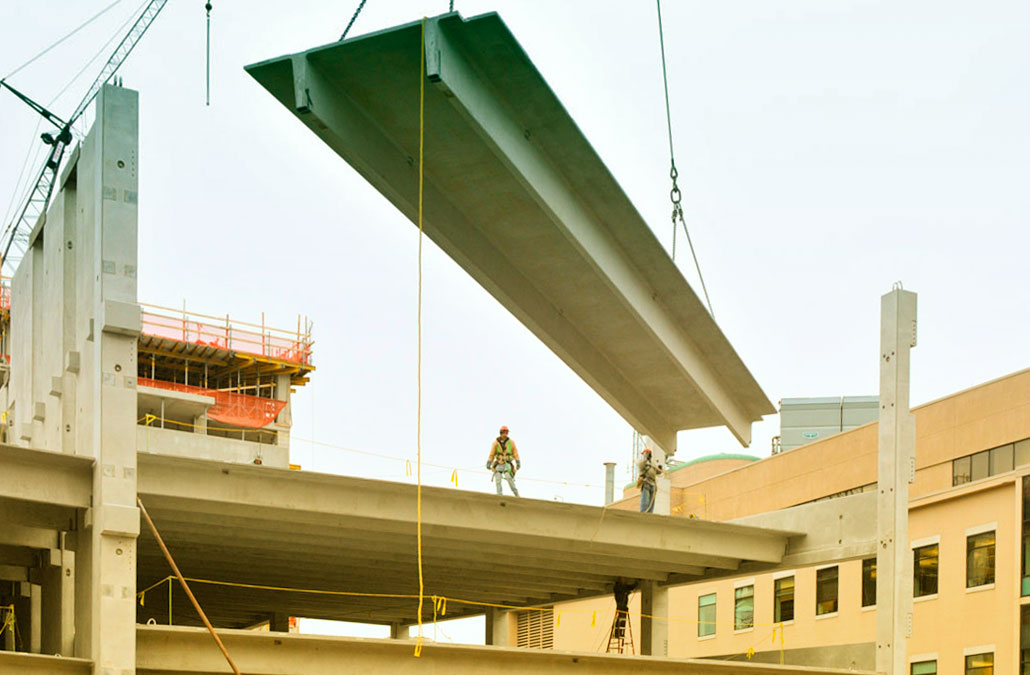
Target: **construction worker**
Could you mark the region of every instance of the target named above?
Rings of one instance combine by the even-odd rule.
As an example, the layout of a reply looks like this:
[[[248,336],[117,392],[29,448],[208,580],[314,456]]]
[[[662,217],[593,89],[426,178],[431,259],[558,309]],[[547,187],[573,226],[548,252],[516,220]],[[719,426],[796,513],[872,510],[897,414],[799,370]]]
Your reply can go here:
[[[489,457],[486,463],[486,468],[492,471],[497,494],[502,495],[502,478],[506,479],[515,497],[520,495],[514,481],[515,473],[521,468],[521,464],[516,446],[513,440],[508,437],[509,430],[507,426],[500,426],[499,435],[492,445]]]
[[[645,447],[637,464],[638,479],[637,484],[641,491],[640,496],[640,513],[653,513],[656,499],[657,486],[656,482],[658,476],[664,473],[664,467],[658,462],[654,460],[651,448]]]
[[[638,582],[634,581],[632,582],[619,576],[614,584],[613,593],[616,603],[616,614],[612,630],[612,636],[617,640],[623,640],[625,637],[625,631],[629,613],[629,597],[631,592],[637,588]]]

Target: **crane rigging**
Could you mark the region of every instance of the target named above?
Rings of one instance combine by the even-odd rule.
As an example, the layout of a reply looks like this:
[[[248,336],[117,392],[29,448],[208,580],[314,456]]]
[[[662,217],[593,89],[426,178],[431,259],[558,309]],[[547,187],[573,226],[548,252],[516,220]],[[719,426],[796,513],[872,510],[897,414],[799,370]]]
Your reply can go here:
[[[70,116],[64,120],[10,85],[4,80],[0,80],[0,89],[5,88],[28,105],[56,128],[57,133],[42,133],[41,138],[50,150],[33,187],[15,219],[6,227],[0,240],[2,251],[0,255],[0,269],[12,275],[28,247],[30,234],[37,221],[44,217],[51,198],[65,150],[72,140],[72,127],[96,97],[103,85],[113,77],[164,7],[168,0],[151,0],[146,6],[114,51]]]

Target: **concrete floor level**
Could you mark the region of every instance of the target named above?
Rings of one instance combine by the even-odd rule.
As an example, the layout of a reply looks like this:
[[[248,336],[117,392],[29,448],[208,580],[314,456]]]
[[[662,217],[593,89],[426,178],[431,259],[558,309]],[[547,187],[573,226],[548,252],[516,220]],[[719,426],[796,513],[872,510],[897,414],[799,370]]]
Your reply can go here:
[[[424,229],[426,234],[586,381],[636,429],[651,436],[669,455],[675,452],[677,430],[726,425],[745,446],[750,442],[752,422],[776,411],[708,311],[497,14],[490,13],[465,20],[453,13],[425,21],[425,154]],[[249,73],[413,222],[418,220],[420,23],[414,23],[248,66]]]

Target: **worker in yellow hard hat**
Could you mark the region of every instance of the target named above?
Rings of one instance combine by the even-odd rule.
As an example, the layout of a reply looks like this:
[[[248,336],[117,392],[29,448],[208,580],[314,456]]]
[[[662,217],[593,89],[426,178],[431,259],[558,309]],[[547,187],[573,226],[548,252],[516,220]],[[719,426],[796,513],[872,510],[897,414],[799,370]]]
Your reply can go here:
[[[508,426],[501,426],[498,436],[492,445],[489,457],[486,463],[486,468],[492,471],[497,494],[502,495],[502,478],[506,480],[515,496],[519,496],[514,479],[515,474],[521,467],[521,463],[515,443],[508,435],[509,431]]]

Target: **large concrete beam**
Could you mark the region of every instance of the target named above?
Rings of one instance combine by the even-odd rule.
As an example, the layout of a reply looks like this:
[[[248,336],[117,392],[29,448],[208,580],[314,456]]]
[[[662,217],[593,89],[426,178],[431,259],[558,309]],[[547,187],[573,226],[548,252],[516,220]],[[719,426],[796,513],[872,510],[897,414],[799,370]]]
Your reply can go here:
[[[851,675],[860,671],[668,658],[461,645],[425,644],[420,658],[414,658],[412,640],[341,638],[231,630],[218,633],[241,671],[255,675],[334,675],[344,671],[352,675],[447,673],[451,675],[490,673],[513,675],[527,672],[582,675],[599,674],[675,673],[682,675]],[[137,630],[137,675],[213,675],[226,672],[224,658],[204,629],[139,626]]]
[[[452,13],[425,22],[425,53],[427,70],[424,214],[425,232],[633,425],[675,453],[677,430],[725,424],[745,446],[750,441],[750,423],[775,410],[678,269],[497,15],[487,14],[465,21]],[[417,218],[418,94],[411,77],[419,72],[420,24],[411,24],[248,67],[247,71],[412,220]]]
[[[86,659],[58,656],[51,656],[18,652],[0,651],[0,673],[7,675],[93,675],[93,662]]]
[[[0,494],[7,498],[39,503],[70,507],[87,508],[90,504],[93,461],[89,458],[7,445],[0,445]]]

